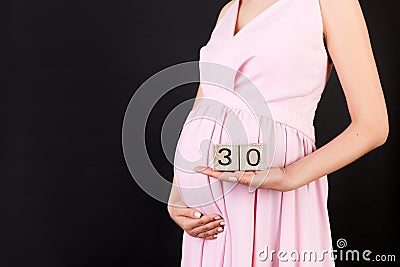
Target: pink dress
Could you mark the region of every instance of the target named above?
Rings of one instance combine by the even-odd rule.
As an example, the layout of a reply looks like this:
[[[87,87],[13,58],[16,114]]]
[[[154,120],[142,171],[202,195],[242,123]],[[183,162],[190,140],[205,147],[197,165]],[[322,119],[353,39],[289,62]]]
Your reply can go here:
[[[323,40],[323,28],[319,0],[278,0],[243,27],[238,33],[233,34],[240,1],[235,0],[212,32],[208,43],[200,49],[200,70],[201,84],[204,96],[195,109],[190,112],[180,135],[174,161],[174,175],[183,199],[188,206],[196,208],[205,214],[218,213],[225,219],[226,226],[214,241],[193,237],[183,232],[181,267],[208,267],[294,266],[335,266],[329,252],[332,244],[327,206],[328,184],[326,175],[298,189],[286,192],[263,189],[250,190],[248,186],[223,181],[192,171],[196,165],[211,166],[213,155],[212,145],[222,143],[267,143],[269,165],[275,167],[288,165],[316,150],[313,122],[316,108],[329,76],[331,68]]]

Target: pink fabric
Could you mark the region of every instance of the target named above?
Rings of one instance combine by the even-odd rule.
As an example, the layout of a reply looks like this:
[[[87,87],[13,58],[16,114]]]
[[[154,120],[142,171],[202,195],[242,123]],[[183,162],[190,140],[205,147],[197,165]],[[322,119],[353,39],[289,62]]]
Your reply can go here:
[[[318,0],[278,0],[246,25],[234,36],[233,32],[240,0],[235,0],[213,31],[208,43],[200,49],[200,62],[212,62],[228,66],[246,75],[260,90],[261,98],[255,94],[246,95],[245,86],[234,75],[231,92],[214,84],[201,83],[205,98],[218,100],[226,106],[215,105],[203,100],[189,114],[182,130],[175,155],[174,176],[181,189],[182,198],[188,206],[195,207],[205,214],[219,213],[226,221],[225,230],[214,240],[206,240],[183,234],[181,267],[211,266],[248,267],[255,266],[334,266],[334,263],[326,253],[323,261],[294,261],[287,255],[287,261],[279,260],[277,255],[262,262],[257,255],[262,249],[291,252],[295,249],[298,253],[313,250],[319,258],[324,251],[332,248],[331,235],[327,208],[328,185],[326,176],[295,190],[282,192],[260,188],[251,193],[247,186],[222,181],[194,172],[191,168],[197,165],[210,165],[212,158],[211,144],[226,143],[245,143],[262,142],[274,145],[272,166],[285,166],[310,153],[316,149],[313,122],[315,111],[329,75],[330,68],[322,37],[322,21]],[[271,112],[270,116],[255,113],[234,97],[242,91],[249,101]],[[235,137],[223,128],[234,130],[244,126],[247,135]],[[205,65],[200,71],[203,78],[208,75]]]

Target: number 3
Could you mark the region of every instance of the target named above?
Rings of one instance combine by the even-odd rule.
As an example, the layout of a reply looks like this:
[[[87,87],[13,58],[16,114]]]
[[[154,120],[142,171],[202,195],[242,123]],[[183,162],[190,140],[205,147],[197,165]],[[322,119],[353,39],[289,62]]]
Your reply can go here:
[[[223,151],[227,151],[227,154],[223,156],[223,158],[228,160],[228,162],[225,162],[225,163],[220,160],[218,160],[218,163],[221,165],[226,166],[231,164],[232,163],[232,159],[230,158],[231,154],[231,150],[227,148],[222,148],[218,150],[218,153],[222,153]]]

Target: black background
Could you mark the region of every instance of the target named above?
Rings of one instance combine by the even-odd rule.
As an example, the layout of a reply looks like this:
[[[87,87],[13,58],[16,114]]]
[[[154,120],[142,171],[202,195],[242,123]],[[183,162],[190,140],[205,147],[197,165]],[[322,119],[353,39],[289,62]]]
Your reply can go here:
[[[140,189],[131,177],[125,164],[121,144],[121,128],[125,109],[136,88],[154,73],[174,64],[198,59],[198,49],[205,44],[214,25],[219,10],[226,1],[105,1],[21,0],[2,2],[1,71],[0,112],[1,116],[0,205],[0,267],[25,266],[179,266],[182,230],[169,218],[165,204],[156,201]],[[349,249],[368,249],[377,254],[395,254],[399,262],[398,245],[398,200],[399,178],[396,174],[399,144],[398,49],[398,14],[395,1],[360,1],[369,28],[371,40],[387,102],[391,124],[390,135],[385,145],[329,176],[329,208],[333,242],[342,237],[347,240]],[[318,145],[323,145],[342,131],[350,123],[345,101],[337,76],[333,71],[317,112],[315,123]],[[197,84],[173,94],[175,103],[195,96]],[[172,167],[161,155],[156,166],[165,176],[171,178]],[[362,263],[337,262],[337,266],[396,266],[388,263]],[[150,126],[153,137],[158,137],[161,120],[155,117]],[[158,105],[158,112],[167,114],[172,105]],[[150,150],[159,151],[158,140],[150,145]]]

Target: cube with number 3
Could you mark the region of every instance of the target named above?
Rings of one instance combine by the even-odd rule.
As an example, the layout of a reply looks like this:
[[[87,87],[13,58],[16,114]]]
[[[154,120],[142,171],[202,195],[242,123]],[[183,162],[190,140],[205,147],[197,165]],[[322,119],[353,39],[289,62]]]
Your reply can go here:
[[[213,161],[214,166],[213,168],[214,170],[223,171],[234,171],[239,170],[239,145],[223,144],[215,144],[214,147],[214,163]]]

